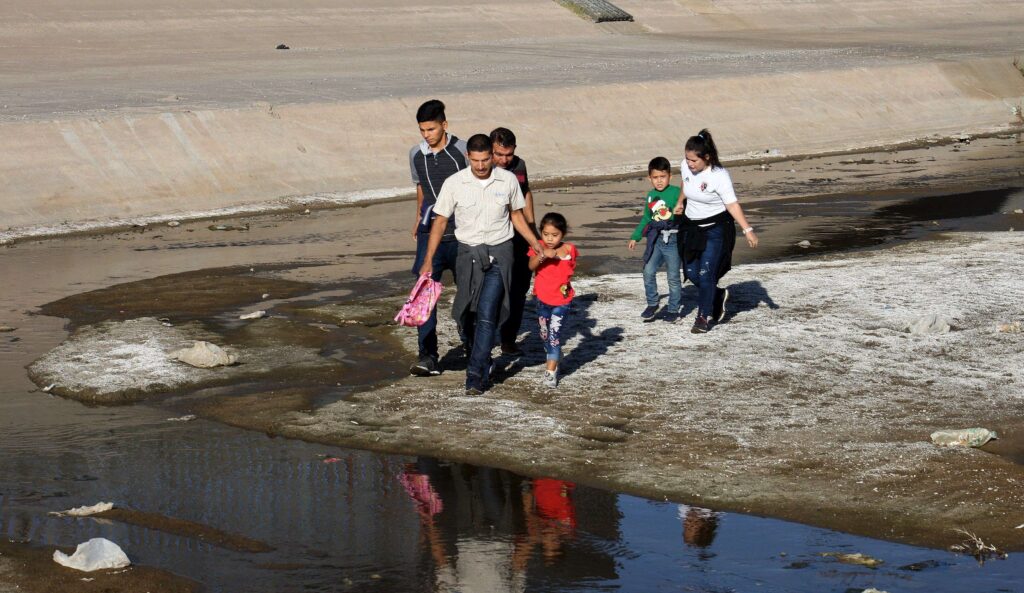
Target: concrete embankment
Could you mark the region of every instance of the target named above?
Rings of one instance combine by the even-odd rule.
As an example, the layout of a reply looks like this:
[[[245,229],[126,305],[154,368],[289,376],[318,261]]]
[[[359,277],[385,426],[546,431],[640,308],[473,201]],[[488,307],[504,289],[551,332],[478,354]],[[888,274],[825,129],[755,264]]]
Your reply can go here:
[[[768,150],[787,155],[850,150],[937,136],[998,131],[1023,123],[1024,77],[1011,58],[1021,41],[1005,40],[980,46],[948,44],[939,50],[924,41],[948,25],[928,15],[929,0],[887,15],[891,20],[918,13],[916,30],[864,22],[864,11],[849,14],[863,28],[852,32],[813,11],[794,21],[793,30],[757,28],[757,24],[782,26],[762,18],[772,3],[763,1],[745,9],[727,4],[701,10],[686,3],[661,19],[641,3],[621,3],[638,15],[638,23],[619,29],[590,26],[553,3],[534,0],[523,5],[544,23],[526,43],[529,18],[508,25],[521,41],[505,43],[464,35],[412,36],[401,50],[368,50],[360,57],[296,57],[290,79],[255,56],[255,79],[269,89],[263,102],[231,89],[234,72],[224,73],[221,58],[180,63],[172,75],[151,64],[139,67],[139,81],[152,92],[161,84],[188,86],[190,68],[210,83],[169,110],[166,102],[146,101],[125,89],[127,108],[91,102],[89,92],[40,92],[27,72],[6,76],[12,83],[3,101],[33,96],[43,107],[34,110],[23,102],[4,109],[21,115],[0,114],[0,216],[5,223],[0,238],[53,233],[146,218],[261,210],[322,200],[338,202],[410,193],[406,150],[417,138],[413,114],[420,101],[438,95],[447,102],[453,131],[464,137],[502,124],[515,129],[535,177],[606,174],[641,168],[656,153],[678,159],[683,138],[706,126],[713,130],[725,154],[735,157]],[[99,97],[105,74],[123,73],[104,57],[119,49],[116,45],[96,47],[92,75],[74,74]],[[990,12],[965,25],[976,34],[1003,30],[1011,3],[990,2]],[[451,2],[449,17],[467,27],[496,25],[495,14],[464,9],[465,2]],[[425,78],[416,60],[441,48],[445,66]],[[839,46],[804,32],[817,18],[841,40]],[[906,43],[890,57],[870,40],[900,36]],[[329,73],[333,76],[326,89],[294,90]],[[365,14],[356,19],[325,22],[357,28],[374,19]],[[416,19],[399,19],[395,45]],[[181,30],[164,34],[172,46],[185,41]],[[711,29],[704,38],[687,34],[688,25]],[[117,26],[103,34],[87,29],[101,40],[116,39]],[[351,82],[332,69],[353,68]],[[29,25],[6,25],[31,37]],[[304,31],[314,34],[327,25],[310,24]],[[338,46],[338,55],[356,50]],[[545,50],[559,57],[541,58]]]

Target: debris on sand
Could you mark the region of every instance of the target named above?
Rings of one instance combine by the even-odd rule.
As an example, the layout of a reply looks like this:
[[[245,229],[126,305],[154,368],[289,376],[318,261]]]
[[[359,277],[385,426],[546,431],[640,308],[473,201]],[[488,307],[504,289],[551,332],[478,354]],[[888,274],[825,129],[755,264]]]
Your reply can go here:
[[[942,446],[958,446],[979,447],[985,444],[990,440],[998,438],[996,432],[983,428],[968,428],[970,429],[952,430],[942,430],[931,433],[930,438],[934,444]]]
[[[16,331],[17,328],[12,326],[4,325],[0,325],[0,333],[3,333]]]
[[[291,48],[285,44],[278,44],[275,49],[280,50],[288,50]]]
[[[1014,322],[999,324],[997,327],[997,331],[1001,333],[1021,333],[1023,328],[1020,321],[1014,321]]]
[[[993,545],[985,542],[978,536],[971,532],[961,529],[957,529],[956,531],[966,537],[961,543],[952,545],[949,549],[954,552],[974,556],[980,565],[983,565],[985,561],[993,559],[1005,559],[1008,557],[1007,553]]]
[[[249,231],[249,224],[247,223],[241,226],[220,224],[216,225],[211,225],[207,228],[212,231]]]
[[[807,248],[811,247],[811,242],[808,240],[803,240],[796,244],[796,245],[802,248]]]
[[[56,386],[54,382],[43,387],[42,388],[41,390],[46,393],[50,393]]]
[[[187,422],[195,420],[197,418],[194,414],[190,414],[179,417],[166,418],[167,422]]]
[[[172,228],[180,226],[181,223],[178,221],[170,221],[165,224],[169,227],[173,227]]]
[[[212,368],[220,366],[231,366],[239,360],[236,355],[230,354],[220,347],[209,342],[199,340],[194,343],[192,347],[178,350],[171,353],[171,358],[198,368]]]
[[[240,315],[239,318],[241,320],[253,320],[262,318],[267,316],[267,312],[264,310],[259,310],[246,314]]]
[[[100,502],[93,505],[77,507],[61,511],[50,512],[49,514],[53,516],[61,516],[84,517],[100,513],[111,510],[114,507],[113,503],[107,502]]]
[[[912,322],[908,322],[904,327],[904,331],[908,332],[914,335],[918,335],[948,333],[952,328],[952,321],[944,316],[932,313],[921,317]]]
[[[104,538],[93,538],[84,543],[78,545],[75,552],[70,556],[63,553],[58,550],[54,552],[53,558],[55,562],[64,566],[82,571],[89,572],[97,570],[123,568],[131,565],[127,556],[121,548],[113,542]]]
[[[190,321],[167,328],[151,316],[121,321],[107,321],[77,328],[64,342],[29,365],[29,376],[36,385],[42,386],[54,383],[60,396],[93,403],[118,404],[133,402],[153,394],[216,385],[273,374],[300,373],[316,369],[338,368],[341,363],[321,355],[318,347],[296,343],[316,331],[273,317],[254,323],[244,324],[238,331],[251,345],[223,341],[224,337],[209,331],[198,322]],[[201,368],[181,363],[169,355],[203,341],[221,344],[244,363],[214,368]],[[281,339],[283,335],[296,336],[295,340]]]
[[[1024,214],[1024,209],[1016,209],[1012,212],[1015,214]]]
[[[831,557],[842,563],[863,566],[870,568],[875,568],[884,563],[883,561],[860,553],[850,553],[826,552],[819,555],[823,557]]]

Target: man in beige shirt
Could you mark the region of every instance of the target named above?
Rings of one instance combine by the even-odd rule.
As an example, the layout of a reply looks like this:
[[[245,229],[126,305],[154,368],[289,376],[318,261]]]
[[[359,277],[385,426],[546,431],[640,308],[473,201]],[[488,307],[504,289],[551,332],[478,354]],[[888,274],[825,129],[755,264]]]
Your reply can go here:
[[[452,314],[459,326],[469,359],[467,370],[466,391],[468,395],[481,395],[489,386],[492,362],[491,355],[497,327],[508,317],[510,277],[513,259],[512,238],[515,231],[530,239],[533,249],[550,257],[555,257],[554,251],[546,248],[537,240],[523,214],[525,200],[516,177],[508,171],[494,167],[492,144],[488,135],[476,134],[467,141],[467,154],[470,166],[452,175],[444,182],[433,210],[437,216],[433,223],[421,274],[432,274],[432,257],[441,241],[448,218],[454,216],[458,222],[454,233],[459,244],[456,262],[456,293]]]

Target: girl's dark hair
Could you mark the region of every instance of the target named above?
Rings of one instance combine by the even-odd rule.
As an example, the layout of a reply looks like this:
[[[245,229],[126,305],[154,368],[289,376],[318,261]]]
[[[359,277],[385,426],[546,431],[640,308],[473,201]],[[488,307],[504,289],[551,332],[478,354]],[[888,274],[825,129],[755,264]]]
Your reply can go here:
[[[694,151],[696,155],[710,164],[712,168],[722,168],[718,153],[717,148],[710,133],[707,129],[702,129],[698,134],[689,138],[685,145],[685,152]]]
[[[555,212],[549,212],[544,215],[540,221],[539,228],[540,230],[549,225],[554,227],[560,231],[564,235],[567,233],[568,227],[566,219],[562,214]]]
[[[649,174],[654,171],[667,172],[671,172],[671,165],[668,159],[662,156],[657,156],[649,162],[648,169]]]

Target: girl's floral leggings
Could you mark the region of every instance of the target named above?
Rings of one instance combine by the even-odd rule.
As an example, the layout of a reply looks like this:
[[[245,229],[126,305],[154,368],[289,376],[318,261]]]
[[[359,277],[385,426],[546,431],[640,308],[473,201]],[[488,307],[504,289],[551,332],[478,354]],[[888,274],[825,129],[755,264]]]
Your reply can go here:
[[[570,310],[570,304],[553,306],[537,301],[537,310],[540,334],[548,361],[561,361],[561,330]]]

